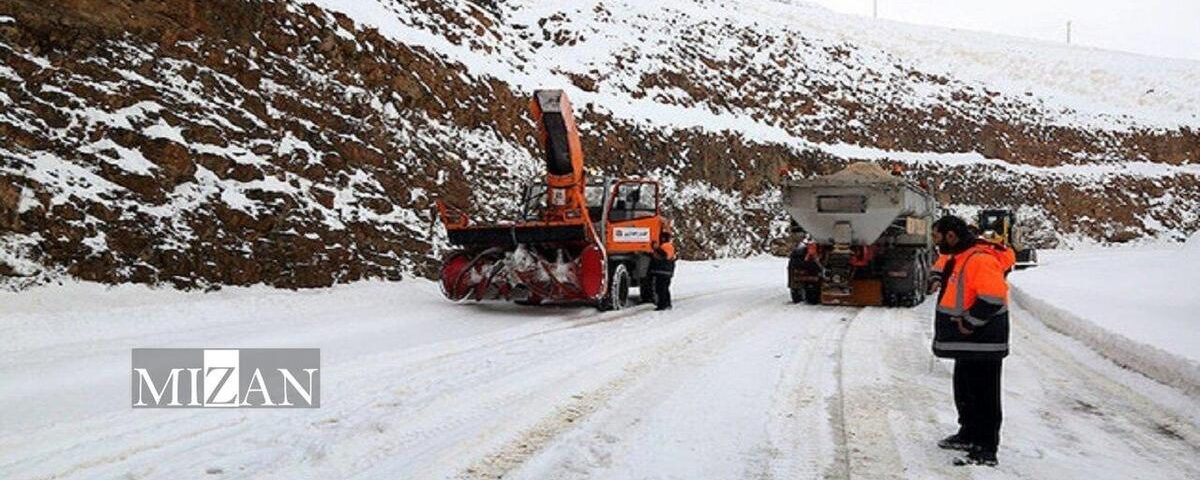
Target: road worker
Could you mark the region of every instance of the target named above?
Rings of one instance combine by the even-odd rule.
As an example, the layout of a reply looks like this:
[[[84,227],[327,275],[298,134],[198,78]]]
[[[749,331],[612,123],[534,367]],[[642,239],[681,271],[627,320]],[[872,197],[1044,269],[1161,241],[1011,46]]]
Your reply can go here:
[[[953,388],[960,429],[937,443],[940,448],[966,451],[965,455],[954,460],[956,465],[996,465],[1001,421],[1001,376],[1002,360],[1008,353],[1009,322],[1007,304],[1008,288],[1005,280],[1002,253],[974,236],[965,221],[955,216],[945,216],[933,225],[933,237],[945,259],[940,293],[936,309],[933,351],[936,356],[955,359]]]
[[[665,225],[660,235],[660,241],[654,252],[649,269],[649,273],[653,278],[654,286],[656,310],[660,311],[672,309],[670,285],[675,268],[676,260],[676,253],[670,227]]]

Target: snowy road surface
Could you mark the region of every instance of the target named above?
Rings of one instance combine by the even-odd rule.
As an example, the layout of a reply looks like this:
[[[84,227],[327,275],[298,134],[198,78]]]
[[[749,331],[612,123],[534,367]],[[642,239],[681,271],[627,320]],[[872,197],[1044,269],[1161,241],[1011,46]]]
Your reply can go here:
[[[497,478],[1005,478],[1200,478],[1200,401],[1118,367],[1073,340],[1053,332],[1018,307],[1014,313],[1013,355],[1004,364],[1005,419],[999,469],[950,467],[951,454],[932,445],[955,428],[948,362],[933,360],[928,350],[931,302],[914,309],[844,308],[788,304],[784,281],[785,259],[763,259],[682,264],[676,280],[676,310],[661,313],[644,306],[609,314],[582,307],[524,307],[506,304],[449,304],[429,282],[365,283],[318,291],[287,292],[261,288],[229,289],[209,294],[73,285],[0,295],[4,340],[0,345],[0,478]],[[129,408],[131,347],[316,347],[322,350],[322,408],[273,410],[184,409],[136,410]]]

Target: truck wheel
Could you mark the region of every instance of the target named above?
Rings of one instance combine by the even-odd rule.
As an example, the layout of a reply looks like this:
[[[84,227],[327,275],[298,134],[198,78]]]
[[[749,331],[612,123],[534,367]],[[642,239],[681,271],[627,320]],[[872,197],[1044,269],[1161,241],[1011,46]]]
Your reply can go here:
[[[609,290],[600,302],[599,309],[602,311],[619,310],[624,308],[627,304],[630,287],[630,278],[626,266],[622,264],[613,269],[610,275]]]
[[[640,281],[639,288],[639,302],[643,304],[652,303],[656,302],[654,287],[655,278],[651,275],[648,275]]]
[[[926,296],[926,292],[930,274],[928,260],[924,254],[918,257],[917,267],[916,265],[918,280],[915,285],[916,289],[913,293],[914,299],[914,306],[924,303]]]
[[[805,300],[807,304],[812,305],[818,305],[821,300],[821,291],[819,285],[814,285],[805,287]]]

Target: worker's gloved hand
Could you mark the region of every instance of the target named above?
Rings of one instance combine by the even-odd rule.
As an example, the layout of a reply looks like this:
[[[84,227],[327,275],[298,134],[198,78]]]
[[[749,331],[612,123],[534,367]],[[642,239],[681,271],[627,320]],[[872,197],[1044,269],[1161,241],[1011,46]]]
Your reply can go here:
[[[952,317],[952,321],[956,324],[958,331],[963,335],[971,335],[973,332],[973,330],[967,327],[964,317]]]
[[[931,278],[928,283],[927,288],[927,295],[933,295],[937,293],[940,287],[941,281],[940,283],[940,278]]]

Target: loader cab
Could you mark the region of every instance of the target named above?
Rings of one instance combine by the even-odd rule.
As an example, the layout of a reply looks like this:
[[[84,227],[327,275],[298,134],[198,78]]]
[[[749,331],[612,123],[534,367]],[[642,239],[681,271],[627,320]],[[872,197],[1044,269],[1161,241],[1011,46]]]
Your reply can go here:
[[[603,238],[610,249],[618,251],[629,250],[650,251],[652,240],[657,239],[661,228],[659,184],[654,180],[635,178],[618,179],[605,178],[589,183],[585,189],[585,197],[590,217],[593,221],[597,234]]]
[[[989,231],[994,232],[1001,237],[1005,243],[1011,242],[1011,233],[1010,229],[1013,222],[1013,214],[1008,210],[995,209],[981,211],[978,216],[978,226],[981,231]]]
[[[662,228],[659,185],[656,181],[636,178],[626,179],[603,178],[589,183],[584,190],[585,203],[596,234],[604,240],[609,249],[618,252],[650,252]],[[547,185],[536,181],[527,185],[522,198],[520,218],[525,221],[537,221],[542,219],[547,203]]]
[[[607,203],[607,214],[605,218],[604,236],[607,247],[611,253],[647,253],[652,252],[662,230],[662,219],[660,215],[660,199],[659,184],[651,179],[621,179],[613,183]]]

